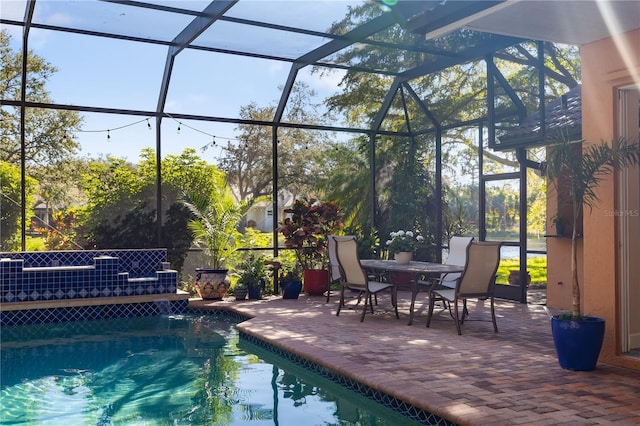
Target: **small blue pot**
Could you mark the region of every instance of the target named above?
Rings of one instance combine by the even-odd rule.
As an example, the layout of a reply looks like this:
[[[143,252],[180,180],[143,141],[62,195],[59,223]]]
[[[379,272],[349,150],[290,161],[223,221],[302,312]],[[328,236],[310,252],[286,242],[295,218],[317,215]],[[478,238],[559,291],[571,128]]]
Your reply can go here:
[[[298,299],[300,293],[302,289],[302,280],[292,281],[284,281],[279,284],[282,290],[282,295],[283,299]]]

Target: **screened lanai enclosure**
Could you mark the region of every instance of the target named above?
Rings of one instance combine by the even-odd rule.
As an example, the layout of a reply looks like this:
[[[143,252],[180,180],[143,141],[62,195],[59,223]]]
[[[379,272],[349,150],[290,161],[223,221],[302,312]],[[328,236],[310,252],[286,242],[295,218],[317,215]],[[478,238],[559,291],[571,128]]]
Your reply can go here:
[[[266,187],[242,196],[270,195],[269,228],[277,242],[277,228],[286,194],[301,195],[300,185],[290,178],[288,156],[293,151],[334,153],[323,173],[331,174],[337,160],[353,159],[352,170],[367,173],[356,188],[334,186],[334,192],[360,200],[355,204],[373,229],[384,229],[388,218],[410,205],[421,209],[422,227],[429,230],[438,261],[450,235],[468,231],[481,240],[501,239],[520,258],[520,282],[525,282],[527,253],[544,253],[544,247],[528,247],[527,238],[531,232],[544,233],[544,223],[532,224],[531,203],[544,206],[544,200],[532,200],[528,191],[534,178],[539,180],[545,153],[541,148],[548,133],[575,127],[576,122],[566,118],[567,102],[561,96],[579,85],[579,60],[570,38],[557,38],[568,45],[553,44],[554,39],[532,40],[502,28],[517,16],[546,15],[552,38],[561,25],[550,2],[541,11],[539,2],[472,1],[198,1],[9,1],[3,1],[0,21],[7,46],[17,52],[30,51],[58,68],[50,74],[45,92],[32,81],[34,56],[22,56],[8,87],[1,92],[3,120],[18,120],[2,128],[3,159],[20,165],[22,183],[20,200],[1,200],[21,204],[23,251],[28,227],[25,188],[31,169],[43,159],[35,153],[57,138],[81,143],[83,156],[121,156],[134,163],[142,151],[155,158],[156,244],[163,243],[163,156],[189,148],[199,151],[207,162],[218,163],[232,150],[250,150],[257,141],[269,144],[271,162]],[[80,113],[83,121],[58,134],[37,118],[47,114]],[[505,286],[503,297],[526,302],[526,286]],[[390,201],[390,190],[404,194],[394,207]],[[510,238],[504,232],[507,222],[517,225]],[[506,197],[497,189],[507,185],[515,196]],[[467,195],[466,201],[452,195],[456,188]]]

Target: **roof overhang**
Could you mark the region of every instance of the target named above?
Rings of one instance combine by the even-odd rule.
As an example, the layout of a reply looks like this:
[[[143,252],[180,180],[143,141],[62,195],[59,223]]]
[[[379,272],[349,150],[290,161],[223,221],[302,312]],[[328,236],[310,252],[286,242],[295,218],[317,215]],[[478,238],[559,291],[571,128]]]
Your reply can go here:
[[[570,0],[550,1],[528,0],[508,0],[476,13],[465,17],[440,29],[439,34],[430,33],[427,37],[442,35],[444,30],[452,31],[459,28],[463,28],[479,31],[538,40],[577,45],[581,45],[627,32],[637,28],[640,21],[640,5],[637,0]]]

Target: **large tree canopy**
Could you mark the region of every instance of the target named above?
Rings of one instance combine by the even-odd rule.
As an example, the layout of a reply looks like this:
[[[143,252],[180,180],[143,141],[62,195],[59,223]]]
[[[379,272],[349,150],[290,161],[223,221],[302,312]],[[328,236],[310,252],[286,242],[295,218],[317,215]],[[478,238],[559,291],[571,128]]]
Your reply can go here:
[[[226,172],[229,183],[240,200],[253,199],[262,196],[273,196],[273,169],[272,132],[271,127],[248,124],[240,124],[237,129],[241,132],[238,140],[227,144],[224,155],[219,163],[220,168]],[[277,152],[279,189],[287,191],[295,196],[313,196],[318,178],[326,170],[322,158],[327,149],[331,135],[324,132],[282,127],[278,129],[278,143]],[[285,111],[283,121],[290,123],[305,124],[324,124],[328,118],[322,116],[318,111],[319,106],[311,103],[316,93],[305,83],[299,82],[294,86]],[[240,118],[249,120],[268,121],[273,119],[276,109],[273,105],[262,107],[252,103],[241,108]]]
[[[80,115],[75,111],[50,110],[27,108],[25,116],[25,159],[28,165],[43,165],[65,160],[77,153],[79,145],[72,132],[81,127],[82,120]],[[10,37],[6,31],[0,31],[0,98],[20,100],[21,94],[22,52],[13,51],[10,46]],[[0,161],[5,161],[19,165],[21,158],[20,129],[20,119],[19,108],[3,106],[0,110]],[[26,100],[33,102],[52,102],[45,86],[57,69],[43,58],[28,51],[28,65],[26,85]]]
[[[412,137],[378,137],[376,141],[376,221],[382,233],[409,227],[418,228],[426,234],[434,231],[432,223],[436,201],[432,199],[435,168],[435,136],[428,134]],[[483,60],[450,67],[409,81],[410,89],[403,87],[396,93],[390,108],[382,123],[382,129],[399,132],[422,132],[435,129],[434,119],[441,126],[487,117],[487,66]],[[445,236],[474,224],[477,211],[477,181],[479,149],[476,129],[468,126],[447,130],[443,136],[444,216],[442,225]],[[377,37],[377,41],[393,43],[413,47],[406,51],[373,45],[357,45],[339,52],[335,61],[374,69],[391,66],[400,71],[417,67],[433,59],[432,52],[451,48],[461,50],[483,39],[486,35],[469,31],[458,31],[436,40],[425,40],[424,34],[411,34],[396,25]],[[327,104],[332,111],[345,115],[353,126],[368,128],[378,113],[393,80],[392,76],[361,72],[352,69],[345,74],[341,82],[341,91],[328,99]],[[530,114],[538,109],[537,52],[535,42],[523,44],[495,52],[494,64],[518,95]],[[577,47],[544,43],[544,70],[547,100],[557,97],[579,83],[580,65]],[[344,155],[335,162],[341,166],[332,172],[331,182],[345,188],[356,182],[365,183],[360,164],[366,158],[366,140],[352,146],[352,156]],[[379,14],[379,4],[368,3],[351,9],[344,19],[333,24],[328,31],[343,34]],[[497,153],[484,150],[484,172],[512,171],[518,164],[512,153]],[[512,197],[502,192],[490,195],[489,203],[502,203],[499,209],[492,210],[499,225],[518,223],[511,213]],[[496,101],[498,112],[510,111],[517,125],[517,108],[498,85]],[[345,210],[347,217],[359,217],[358,221],[364,222],[367,212],[359,205],[356,210]],[[345,207],[353,204],[348,195],[344,198],[336,197]],[[414,92],[430,113],[425,113],[413,97]],[[476,199],[471,205],[464,201],[475,195]],[[327,72],[319,67],[316,72]],[[536,184],[543,185],[541,178]]]
[[[158,246],[156,220],[156,161],[154,151],[149,148],[142,151],[140,165],[133,165],[120,158],[110,157],[106,160],[92,163],[90,171],[85,177],[85,188],[88,204],[83,216],[87,246],[98,248],[152,248]],[[188,209],[179,201],[185,191],[190,191],[202,194],[211,194],[223,172],[198,157],[193,149],[185,149],[181,155],[168,155],[162,161],[163,195],[162,204],[161,246],[169,248],[169,260],[179,270],[193,239],[186,225],[190,217]]]

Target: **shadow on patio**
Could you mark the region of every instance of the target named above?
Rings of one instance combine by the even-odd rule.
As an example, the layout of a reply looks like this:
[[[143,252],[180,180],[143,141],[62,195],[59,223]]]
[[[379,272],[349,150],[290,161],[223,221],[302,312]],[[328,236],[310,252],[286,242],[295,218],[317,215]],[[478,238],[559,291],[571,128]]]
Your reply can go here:
[[[302,295],[297,301],[274,298],[259,301],[233,302],[229,301],[207,302],[196,300],[190,302],[191,308],[229,309],[254,318],[237,325],[240,330],[348,376],[371,387],[458,424],[548,424],[640,424],[640,373],[602,364],[593,372],[575,372],[562,369],[558,366],[550,330],[549,315],[543,305],[528,305],[496,300],[499,333],[494,333],[490,322],[465,321],[462,336],[458,336],[453,322],[446,311],[434,316],[430,329],[426,329],[426,295],[421,293],[417,300],[414,324],[407,327],[409,295],[400,292],[400,320],[395,319],[388,295],[381,296],[374,315],[368,315],[362,324],[359,320],[359,310],[344,309],[336,318],[337,296],[327,305],[324,297]],[[488,305],[471,308],[472,317],[480,313],[480,319],[490,319]]]

